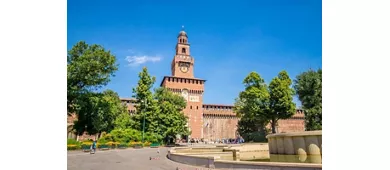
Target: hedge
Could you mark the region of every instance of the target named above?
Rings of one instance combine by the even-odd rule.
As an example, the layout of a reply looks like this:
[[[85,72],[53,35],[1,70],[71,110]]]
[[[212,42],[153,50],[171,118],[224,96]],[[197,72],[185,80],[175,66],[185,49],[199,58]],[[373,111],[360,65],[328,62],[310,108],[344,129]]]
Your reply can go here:
[[[128,143],[111,142],[111,141],[109,142],[101,143],[97,143],[96,146],[99,149],[118,149],[116,148],[122,149],[130,147],[139,148],[146,147],[150,147],[152,143],[148,141],[144,142],[145,143],[132,141]],[[93,143],[89,141],[80,142],[76,142],[72,141],[73,142],[68,142],[67,146],[67,150],[78,150],[80,149],[85,151],[89,151]]]

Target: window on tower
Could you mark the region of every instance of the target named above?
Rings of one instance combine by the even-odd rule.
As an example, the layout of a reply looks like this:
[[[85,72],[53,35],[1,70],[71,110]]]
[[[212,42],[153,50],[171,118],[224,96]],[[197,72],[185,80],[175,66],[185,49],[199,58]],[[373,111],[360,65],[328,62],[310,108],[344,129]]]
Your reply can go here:
[[[185,54],[186,53],[186,49],[184,48],[182,48],[182,53]]]

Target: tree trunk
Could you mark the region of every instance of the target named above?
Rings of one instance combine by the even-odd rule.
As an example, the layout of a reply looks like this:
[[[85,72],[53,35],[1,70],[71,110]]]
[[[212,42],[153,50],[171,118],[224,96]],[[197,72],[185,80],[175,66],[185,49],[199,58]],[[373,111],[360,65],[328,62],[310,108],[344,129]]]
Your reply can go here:
[[[99,138],[100,140],[101,132],[98,132],[97,136],[96,134],[95,137],[96,142]]]
[[[276,133],[276,120],[274,119],[272,119],[271,122],[272,133]]]

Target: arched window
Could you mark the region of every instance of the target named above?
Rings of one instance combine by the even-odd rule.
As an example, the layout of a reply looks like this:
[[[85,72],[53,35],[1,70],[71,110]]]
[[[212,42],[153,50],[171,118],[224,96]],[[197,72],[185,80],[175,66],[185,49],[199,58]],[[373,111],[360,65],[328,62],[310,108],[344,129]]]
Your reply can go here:
[[[184,48],[182,48],[182,53],[185,54],[186,53],[186,49]]]
[[[182,43],[182,39],[179,39],[179,42]]]

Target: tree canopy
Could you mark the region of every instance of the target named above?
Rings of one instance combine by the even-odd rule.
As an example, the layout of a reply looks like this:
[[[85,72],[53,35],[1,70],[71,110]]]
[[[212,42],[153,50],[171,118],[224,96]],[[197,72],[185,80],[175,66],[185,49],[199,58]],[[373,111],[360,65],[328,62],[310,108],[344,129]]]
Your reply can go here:
[[[305,117],[305,124],[306,130],[322,130],[322,69],[316,70],[318,71],[311,70],[304,72],[297,76],[294,82],[294,88],[298,96],[298,97],[302,104],[302,108],[304,109]]]
[[[156,120],[155,122],[157,110],[157,102],[154,100],[152,90],[153,85],[155,82],[155,77],[152,77],[148,72],[147,68],[143,67],[142,71],[139,74],[139,80],[137,86],[133,88],[133,97],[135,98],[135,102],[136,114],[132,117],[134,121],[134,124],[132,128],[142,131],[143,129],[143,121],[145,115],[145,132],[156,132],[157,124]]]
[[[158,140],[165,138],[174,138],[178,134],[188,135],[188,130],[186,127],[187,119],[184,115],[182,111],[186,106],[185,100],[180,96],[175,94],[164,88],[160,88],[156,89],[154,95],[152,92],[152,88],[155,82],[155,78],[150,75],[146,67],[145,66],[139,74],[139,80],[137,86],[133,90],[134,95],[132,96],[136,99],[135,106],[137,110],[135,115],[131,118],[135,121],[132,128],[142,131],[143,125],[143,119],[145,115],[145,133],[150,133],[158,136]]]
[[[252,72],[244,79],[243,83],[245,87],[245,90],[240,92],[238,97],[235,102],[234,112],[241,118],[238,124],[238,130],[240,134],[245,134],[259,131],[263,134],[267,131],[266,124],[271,123],[272,132],[276,134],[276,127],[278,119],[286,119],[291,117],[295,112],[295,104],[293,101],[294,90],[290,87],[293,81],[289,77],[287,71],[281,71],[271,82],[268,86],[258,73]]]
[[[121,103],[118,94],[110,90],[107,90],[102,93],[88,93],[81,96],[83,100],[79,100],[76,110],[78,117],[74,124],[74,128],[76,129],[77,133],[81,135],[83,132],[87,132],[90,134],[95,134],[100,133],[104,131],[110,131],[115,128],[115,121],[117,116],[127,112],[125,107]]]
[[[74,113],[78,100],[86,99],[85,98],[88,94],[94,90],[98,89],[105,85],[110,81],[110,77],[114,75],[114,73],[118,68],[115,56],[111,54],[111,52],[106,50],[101,46],[96,44],[90,45],[83,41],[80,41],[72,47],[72,49],[68,51],[67,60],[67,109],[68,115]],[[83,103],[82,101],[79,102]]]
[[[295,114],[296,110],[296,106],[293,100],[294,91],[291,87],[292,83],[292,81],[289,77],[287,72],[286,71],[282,71],[278,74],[279,75],[271,80],[269,87],[270,99],[269,112],[266,116],[271,122],[272,133],[276,133],[276,129],[277,121],[280,119],[286,119],[291,117]]]
[[[256,72],[252,72],[244,79],[243,83],[245,87],[245,90],[239,93],[239,97],[236,99],[235,104],[234,111],[240,118],[238,130],[241,135],[248,133],[253,132],[253,130],[259,131],[263,131],[268,121],[266,116],[269,110],[269,93],[267,89],[267,86],[263,78]]]
[[[173,93],[165,88],[157,88],[155,94],[155,98],[158,102],[158,122],[159,132],[166,139],[171,138],[175,138],[177,134],[184,135],[189,135],[189,131],[187,126],[186,126],[188,118],[184,115],[183,110],[186,106],[185,99],[181,96]]]

